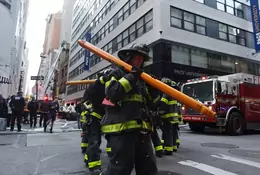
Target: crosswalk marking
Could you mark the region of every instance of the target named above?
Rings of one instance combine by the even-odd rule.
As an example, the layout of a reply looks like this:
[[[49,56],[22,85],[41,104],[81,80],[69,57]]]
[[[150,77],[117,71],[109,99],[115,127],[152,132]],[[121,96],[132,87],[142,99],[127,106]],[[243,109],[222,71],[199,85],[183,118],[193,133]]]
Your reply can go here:
[[[182,161],[178,162],[179,164],[188,166],[193,167],[197,169],[201,170],[210,174],[217,175],[238,175],[234,173],[233,173],[217,168],[204,164],[196,162],[189,160],[185,160],[187,161]]]
[[[258,168],[260,168],[260,163],[252,161],[239,158],[235,157],[228,156],[226,155],[220,154],[218,155],[210,155],[213,157],[225,160],[228,160],[234,162],[243,164]]]

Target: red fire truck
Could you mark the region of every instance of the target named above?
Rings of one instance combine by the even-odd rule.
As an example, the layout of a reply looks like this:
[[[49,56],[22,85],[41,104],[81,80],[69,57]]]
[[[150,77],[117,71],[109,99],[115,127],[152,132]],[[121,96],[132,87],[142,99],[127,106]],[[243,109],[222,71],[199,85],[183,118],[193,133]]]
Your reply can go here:
[[[228,134],[233,135],[241,135],[248,129],[260,129],[260,76],[256,76],[248,74],[242,73],[233,74],[224,76],[217,76],[205,77],[189,80],[181,88],[182,92],[207,106],[211,109],[217,113],[216,117],[210,118],[199,113],[185,106],[182,107],[183,119],[184,123],[188,123],[191,130],[195,132],[203,132],[205,127],[208,127],[224,129]]]

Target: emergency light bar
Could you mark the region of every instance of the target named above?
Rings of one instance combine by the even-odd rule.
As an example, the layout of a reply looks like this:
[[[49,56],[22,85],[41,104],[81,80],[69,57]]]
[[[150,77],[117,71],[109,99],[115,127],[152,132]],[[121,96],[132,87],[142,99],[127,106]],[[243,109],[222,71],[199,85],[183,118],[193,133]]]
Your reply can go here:
[[[187,82],[191,82],[204,80],[209,79],[217,78],[220,76],[216,75],[212,75],[214,76],[204,76],[200,78],[191,79],[187,80]]]

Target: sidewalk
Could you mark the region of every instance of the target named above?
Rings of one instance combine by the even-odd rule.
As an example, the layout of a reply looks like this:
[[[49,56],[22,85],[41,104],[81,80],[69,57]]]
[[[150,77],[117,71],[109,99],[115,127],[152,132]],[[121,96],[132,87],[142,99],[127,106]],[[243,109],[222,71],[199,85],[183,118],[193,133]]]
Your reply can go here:
[[[57,119],[55,122],[53,127],[53,131],[54,133],[69,132],[81,131],[81,129],[78,129],[77,122],[78,121],[67,121],[63,119]],[[22,124],[22,130],[21,132],[17,132],[17,130],[16,125],[14,131],[10,131],[10,127],[7,128],[6,131],[0,131],[0,135],[15,134],[30,134],[43,133],[44,131],[43,127],[40,128],[38,124],[36,128],[30,128],[30,125],[28,124]],[[50,130],[50,127],[48,125],[47,132],[51,131]]]

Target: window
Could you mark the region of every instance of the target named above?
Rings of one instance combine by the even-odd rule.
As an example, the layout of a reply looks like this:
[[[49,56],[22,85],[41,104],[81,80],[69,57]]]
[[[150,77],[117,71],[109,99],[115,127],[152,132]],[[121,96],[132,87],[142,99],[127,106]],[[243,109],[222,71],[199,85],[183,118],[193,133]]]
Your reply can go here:
[[[181,10],[175,8],[171,8],[171,26],[178,27],[178,28],[182,28],[182,21],[183,17],[182,12]]]
[[[186,12],[184,12],[184,29],[191,31],[192,31],[196,30],[194,29],[194,25],[195,21],[194,20],[194,15],[190,13]]]
[[[227,25],[219,23],[219,38],[225,40],[227,40]]]
[[[136,9],[137,3],[136,5],[136,0],[130,0],[130,14],[132,14]]]
[[[190,52],[188,48],[186,48],[178,46],[172,46],[172,62],[185,65],[190,65]]]
[[[129,15],[129,11],[130,13],[129,8],[129,3],[128,3],[123,7],[123,11],[124,15],[123,13],[124,17],[124,21]]]
[[[117,21],[118,26],[123,20],[123,9],[122,9],[120,10],[119,10],[117,18],[118,18]]]
[[[118,50],[122,48],[123,47],[122,40],[122,34],[120,34],[119,36],[118,34],[117,41],[117,48]]]
[[[136,32],[135,24],[131,25],[133,26],[130,26],[129,30],[130,42],[134,41],[136,38],[136,34],[135,30]]]
[[[123,33],[123,46],[125,46],[129,43],[128,36],[128,30],[125,30]]]
[[[196,32],[200,34],[206,35],[206,19],[202,17],[198,16],[196,16]]]
[[[197,67],[207,68],[208,66],[208,62],[207,53],[199,50],[200,49],[191,49],[191,65]]]
[[[145,31],[147,32],[153,28],[153,12],[152,11],[148,12],[145,16]]]
[[[142,16],[142,18],[138,20],[136,25],[137,33],[137,37],[141,37],[139,36],[143,35],[144,31],[144,19]]]

